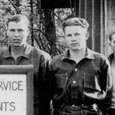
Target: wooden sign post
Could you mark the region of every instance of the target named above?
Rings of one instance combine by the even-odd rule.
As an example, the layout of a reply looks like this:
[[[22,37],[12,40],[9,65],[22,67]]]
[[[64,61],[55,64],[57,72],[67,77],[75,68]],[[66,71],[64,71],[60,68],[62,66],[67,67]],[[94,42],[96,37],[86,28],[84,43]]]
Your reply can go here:
[[[1,65],[0,68],[0,115],[33,115],[33,70],[33,65]]]

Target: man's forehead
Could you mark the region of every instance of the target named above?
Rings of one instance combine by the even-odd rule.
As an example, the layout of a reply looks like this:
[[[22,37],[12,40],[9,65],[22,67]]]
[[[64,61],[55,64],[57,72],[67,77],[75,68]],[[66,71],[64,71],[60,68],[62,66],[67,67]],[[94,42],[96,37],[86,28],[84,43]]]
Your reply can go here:
[[[18,21],[10,21],[9,24],[26,24],[25,21],[21,20],[21,21],[16,22]]]
[[[83,28],[80,26],[66,26],[65,29],[65,31],[76,31],[87,32],[87,28]]]
[[[25,28],[29,26],[23,21],[18,21],[20,22],[11,21],[13,22],[9,22],[8,27],[9,28]]]

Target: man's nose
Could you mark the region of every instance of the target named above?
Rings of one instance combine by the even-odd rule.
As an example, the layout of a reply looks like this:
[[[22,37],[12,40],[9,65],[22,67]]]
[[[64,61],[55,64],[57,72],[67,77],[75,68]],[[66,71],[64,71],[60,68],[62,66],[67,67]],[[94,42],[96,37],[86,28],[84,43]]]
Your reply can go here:
[[[73,42],[77,41],[77,38],[74,36],[72,36],[71,41]]]
[[[18,36],[19,34],[20,33],[16,30],[14,34],[16,35],[14,36]]]

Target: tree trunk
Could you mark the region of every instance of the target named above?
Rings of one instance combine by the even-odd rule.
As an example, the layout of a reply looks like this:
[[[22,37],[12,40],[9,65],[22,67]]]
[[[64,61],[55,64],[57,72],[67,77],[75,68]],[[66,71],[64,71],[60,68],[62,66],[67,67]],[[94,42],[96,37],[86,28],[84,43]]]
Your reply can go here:
[[[53,20],[52,22],[52,17],[51,12],[52,14],[53,10],[50,10],[44,9],[45,21],[45,33],[49,41],[50,41],[51,51],[50,50],[51,55],[54,55],[52,56],[56,55],[56,39],[55,26]]]

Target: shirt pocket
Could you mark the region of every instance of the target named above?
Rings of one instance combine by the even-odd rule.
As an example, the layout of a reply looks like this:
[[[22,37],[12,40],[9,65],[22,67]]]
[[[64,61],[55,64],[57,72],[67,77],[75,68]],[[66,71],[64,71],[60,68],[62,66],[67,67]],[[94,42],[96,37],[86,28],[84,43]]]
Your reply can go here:
[[[58,88],[64,88],[66,85],[68,78],[68,73],[60,73],[62,74],[57,74],[55,75],[56,79],[56,83]]]
[[[87,89],[94,90],[92,91],[97,90],[101,91],[99,90],[101,90],[100,85],[99,79],[99,75],[95,74],[97,73],[90,72],[86,72],[88,73],[85,73],[84,83],[84,87]]]

